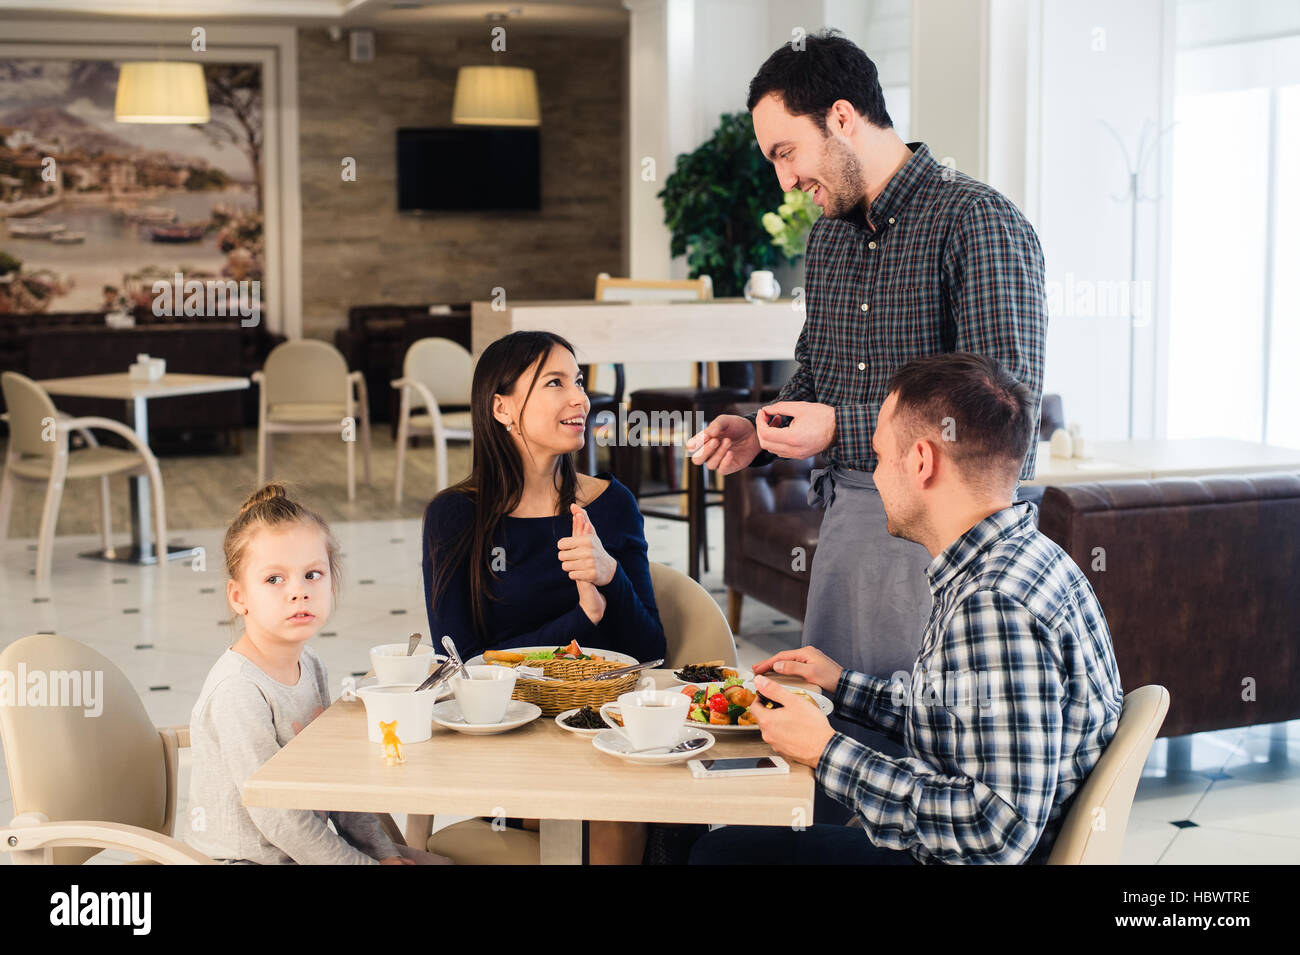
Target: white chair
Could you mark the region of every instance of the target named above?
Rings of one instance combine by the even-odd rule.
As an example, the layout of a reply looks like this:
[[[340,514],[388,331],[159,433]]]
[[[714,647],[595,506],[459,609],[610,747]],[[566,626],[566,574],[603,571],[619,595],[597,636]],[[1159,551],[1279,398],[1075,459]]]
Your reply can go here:
[[[104,550],[112,550],[109,476],[148,476],[154,513],[155,547],[158,554],[167,554],[164,492],[158,462],[148,447],[133,431],[115,420],[99,417],[71,417],[57,411],[49,395],[36,382],[16,372],[4,372],[0,379],[8,411],[10,435],[0,490],[0,540],[7,538],[16,481],[41,482],[47,486],[38,540],[36,576],[38,583],[47,583],[51,573],[54,537],[65,481],[86,478],[100,478],[100,522]],[[89,429],[109,430],[127,440],[134,451],[100,446]],[[70,451],[69,436],[75,431],[81,434],[89,447]]]
[[[446,338],[431,337],[418,340],[409,347],[404,358],[403,376],[390,384],[401,393],[398,419],[395,500],[400,505],[403,496],[404,462],[407,444],[412,433],[431,435],[435,446],[436,482],[435,493],[448,486],[447,440],[471,440],[471,415],[469,411],[443,412],[441,408],[452,405],[470,405],[473,370],[473,356],[459,344]]]
[[[262,370],[253,373],[252,378],[259,388],[258,485],[266,484],[272,469],[271,435],[278,433],[333,433],[341,436],[346,423],[359,424],[364,456],[365,480],[371,482],[369,406],[365,382],[361,372],[349,372],[344,357],[336,348],[322,341],[303,339],[281,343],[271,351]],[[353,433],[353,440],[346,440],[348,500],[355,501],[355,437]]]
[[[666,667],[676,668],[720,658],[728,667],[737,665],[738,655],[731,629],[723,611],[705,588],[686,574],[652,560],[649,564],[653,592],[667,643]]]

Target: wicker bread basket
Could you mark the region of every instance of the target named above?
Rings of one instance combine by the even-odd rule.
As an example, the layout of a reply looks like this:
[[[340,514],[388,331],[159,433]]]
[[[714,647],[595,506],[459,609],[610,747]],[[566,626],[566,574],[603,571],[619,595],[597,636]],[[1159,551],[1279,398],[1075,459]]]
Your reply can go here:
[[[619,668],[627,664],[604,661],[555,659],[526,661],[526,665],[541,668],[546,676],[557,678],[563,682],[541,681],[519,676],[512,698],[537,704],[545,715],[553,716],[569,709],[587,706],[598,708],[601,704],[616,700],[619,695],[634,690],[642,673],[632,673],[605,681],[593,682],[589,678],[608,670]]]

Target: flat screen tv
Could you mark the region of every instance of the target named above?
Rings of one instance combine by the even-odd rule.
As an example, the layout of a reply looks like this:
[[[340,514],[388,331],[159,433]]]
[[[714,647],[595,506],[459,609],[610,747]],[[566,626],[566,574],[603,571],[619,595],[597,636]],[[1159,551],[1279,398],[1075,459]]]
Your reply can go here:
[[[444,128],[400,128],[397,132],[397,177],[398,211],[414,213],[445,211],[516,210],[540,210],[539,130],[535,128],[461,126]]]

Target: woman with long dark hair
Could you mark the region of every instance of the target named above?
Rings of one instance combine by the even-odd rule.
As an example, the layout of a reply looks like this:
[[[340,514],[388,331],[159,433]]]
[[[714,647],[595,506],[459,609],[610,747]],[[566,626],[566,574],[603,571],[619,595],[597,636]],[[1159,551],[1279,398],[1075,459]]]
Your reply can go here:
[[[463,659],[482,652],[525,646],[559,647],[570,642],[626,653],[642,661],[665,656],[665,639],[650,580],[643,520],[631,491],[609,475],[589,476],[576,473],[573,454],[582,449],[590,404],[572,346],[560,336],[544,331],[520,331],[493,342],[478,359],[471,387],[472,471],[468,478],[438,494],[425,510],[423,570],[430,627],[434,640],[450,634]]]

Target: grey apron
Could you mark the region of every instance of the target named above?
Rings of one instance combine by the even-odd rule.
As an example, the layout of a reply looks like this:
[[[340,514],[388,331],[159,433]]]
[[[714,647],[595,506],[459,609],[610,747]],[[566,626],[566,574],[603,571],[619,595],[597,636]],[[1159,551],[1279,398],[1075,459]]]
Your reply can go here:
[[[888,534],[885,513],[871,472],[832,467],[813,470],[808,500],[825,511],[811,570],[807,611],[803,629],[803,645],[813,645],[844,666],[888,679],[896,671],[912,672],[933,603],[925,570],[932,558],[923,546]]]

